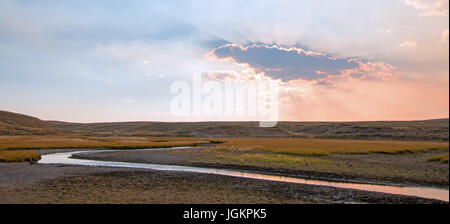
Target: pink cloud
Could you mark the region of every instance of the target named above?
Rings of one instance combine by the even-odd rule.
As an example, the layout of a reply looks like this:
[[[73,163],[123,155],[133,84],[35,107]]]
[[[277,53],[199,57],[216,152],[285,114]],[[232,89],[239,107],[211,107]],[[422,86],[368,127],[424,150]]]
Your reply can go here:
[[[324,81],[324,78],[328,80],[349,77],[364,79],[364,78],[389,80],[396,77],[390,73],[394,70],[393,66],[383,62],[363,62],[362,60],[354,58],[339,58],[319,52],[307,51],[294,47],[286,48],[275,45],[255,44],[246,47],[235,44],[226,44],[226,45],[216,48],[206,54],[208,59],[230,61],[253,69],[258,73],[262,72],[275,79],[280,79],[283,81],[288,81],[298,79]]]
[[[410,5],[417,9],[421,10],[422,12],[418,15],[423,16],[446,16],[448,15],[448,11],[449,5],[448,6],[449,1],[447,0],[398,0],[406,5]]]

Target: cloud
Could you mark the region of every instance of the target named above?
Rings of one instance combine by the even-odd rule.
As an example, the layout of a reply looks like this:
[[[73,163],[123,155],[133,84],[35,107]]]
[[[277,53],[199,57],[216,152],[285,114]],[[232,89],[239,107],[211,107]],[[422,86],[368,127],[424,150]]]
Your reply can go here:
[[[339,77],[369,78],[382,77],[383,80],[393,68],[391,65],[380,62],[365,62],[352,58],[346,58],[342,59],[321,53],[309,51],[294,47],[286,48],[275,45],[257,44],[244,47],[236,44],[226,44],[226,45],[213,49],[207,56],[223,60],[231,60],[237,63],[246,65],[255,70],[255,73],[264,73],[273,78],[288,81],[297,79],[322,81]]]
[[[410,48],[418,46],[418,43],[415,41],[405,41],[399,44],[400,47],[405,47]]]
[[[447,0],[398,0],[406,5],[410,5],[422,11],[419,15],[422,16],[448,16],[449,1]]]
[[[442,31],[440,40],[445,43],[448,43],[449,41],[449,29],[444,30]]]

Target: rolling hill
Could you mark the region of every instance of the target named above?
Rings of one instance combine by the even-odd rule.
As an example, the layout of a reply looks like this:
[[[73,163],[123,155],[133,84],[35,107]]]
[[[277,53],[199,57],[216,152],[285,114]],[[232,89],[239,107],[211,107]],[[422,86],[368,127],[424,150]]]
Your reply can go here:
[[[0,135],[38,135],[71,134],[90,136],[168,136],[191,137],[209,137],[213,138],[222,137],[285,137],[308,138],[329,138],[352,139],[371,139],[404,140],[448,141],[449,133],[449,118],[418,121],[378,121],[356,122],[279,122],[277,126],[272,128],[258,128],[258,122],[122,122],[100,123],[72,123],[56,121],[44,121],[34,117],[0,110]]]
[[[17,135],[40,134],[50,134],[49,132],[53,126],[49,122],[43,121],[37,118],[21,114],[4,111],[0,111],[0,135]]]

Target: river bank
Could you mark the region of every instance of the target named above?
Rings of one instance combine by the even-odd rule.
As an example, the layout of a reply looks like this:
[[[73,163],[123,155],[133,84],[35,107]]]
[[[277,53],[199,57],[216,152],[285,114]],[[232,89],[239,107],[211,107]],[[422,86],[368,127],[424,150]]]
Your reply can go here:
[[[331,187],[316,186],[231,177],[209,174],[203,174],[184,172],[160,171],[125,168],[101,167],[91,167],[71,165],[14,163],[2,163],[0,167],[0,197],[1,203],[409,203],[445,203],[441,201],[413,197]],[[57,152],[52,150],[43,150],[39,153]],[[89,155],[101,155],[106,153],[97,153]],[[69,149],[57,151],[70,151]]]
[[[66,165],[42,164],[30,165],[25,163],[12,163],[8,164],[0,164],[0,203],[164,203],[286,203],[437,203],[444,203],[440,201],[396,195],[389,195],[380,193],[325,187],[257,180],[216,175],[179,172],[155,171],[124,168],[85,167]]]
[[[274,161],[248,159],[244,161],[229,159],[235,157],[239,158],[254,154],[260,155],[266,152],[224,152],[208,147],[197,147],[195,148],[169,149],[149,151],[144,150],[122,151],[117,151],[97,153],[79,154],[73,155],[74,158],[89,159],[93,160],[159,164],[214,168],[236,170],[243,170],[260,173],[306,178],[310,179],[339,181],[344,182],[378,184],[401,186],[421,186],[448,189],[449,164],[427,162],[426,158],[440,152],[430,153],[400,154],[391,155],[387,154],[367,154],[357,155],[335,154],[324,157],[300,157],[300,163],[289,163],[288,159]]]

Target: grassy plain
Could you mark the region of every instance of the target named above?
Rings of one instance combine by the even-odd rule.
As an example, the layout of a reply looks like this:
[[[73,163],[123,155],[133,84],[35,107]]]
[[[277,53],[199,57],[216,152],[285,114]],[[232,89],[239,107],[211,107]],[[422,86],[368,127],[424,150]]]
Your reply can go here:
[[[189,146],[194,146],[203,144],[218,143],[214,148],[219,152],[245,152],[252,151],[251,155],[239,153],[239,158],[233,158],[236,156],[221,156],[232,160],[258,160],[275,161],[289,163],[298,163],[305,162],[304,158],[299,160],[299,157],[290,157],[287,155],[300,156],[324,156],[332,154],[368,154],[372,153],[389,154],[414,153],[437,151],[449,151],[449,146],[448,142],[418,142],[396,141],[362,140],[313,139],[295,138],[226,138],[214,139],[179,137],[96,137],[61,135],[54,136],[0,136],[0,150],[8,150],[8,159],[2,161],[13,161],[13,157],[19,161],[23,160],[24,150],[52,149],[71,148],[98,148],[121,149],[155,148]],[[307,158],[311,164],[319,160],[317,159]],[[259,152],[271,152],[269,153],[261,153]],[[261,154],[254,154],[257,152]]]
[[[449,163],[449,152],[446,153],[432,156],[431,156],[427,158],[427,161],[432,162],[438,162],[445,163]]]
[[[36,161],[40,159],[39,154],[30,150],[49,149],[80,148],[97,148],[120,149],[158,148],[189,146],[195,146],[201,144],[207,144],[211,141],[192,138],[160,138],[156,137],[152,138],[140,137],[97,137],[75,136],[0,136],[0,162],[20,162],[33,160]]]
[[[332,154],[368,154],[372,153],[387,154],[416,153],[435,151],[449,151],[449,142],[434,142],[390,141],[368,140],[350,140],[328,139],[315,139],[293,138],[241,138],[237,139],[229,138],[225,139],[220,139],[225,142],[217,147],[218,149],[227,150],[253,150],[261,150],[279,154],[285,154],[309,156],[322,156]]]
[[[34,161],[34,162],[38,161],[41,157],[40,156],[37,152],[29,150],[15,150],[11,151],[7,150],[4,150],[0,151],[0,162],[23,162],[30,161],[28,162]]]
[[[76,148],[99,148],[122,149],[127,149],[168,147],[189,146],[194,146],[200,144],[210,143],[209,140],[194,138],[176,138],[178,137],[170,138],[146,137],[97,137],[75,136],[60,136],[0,136],[0,150],[49,149]]]

